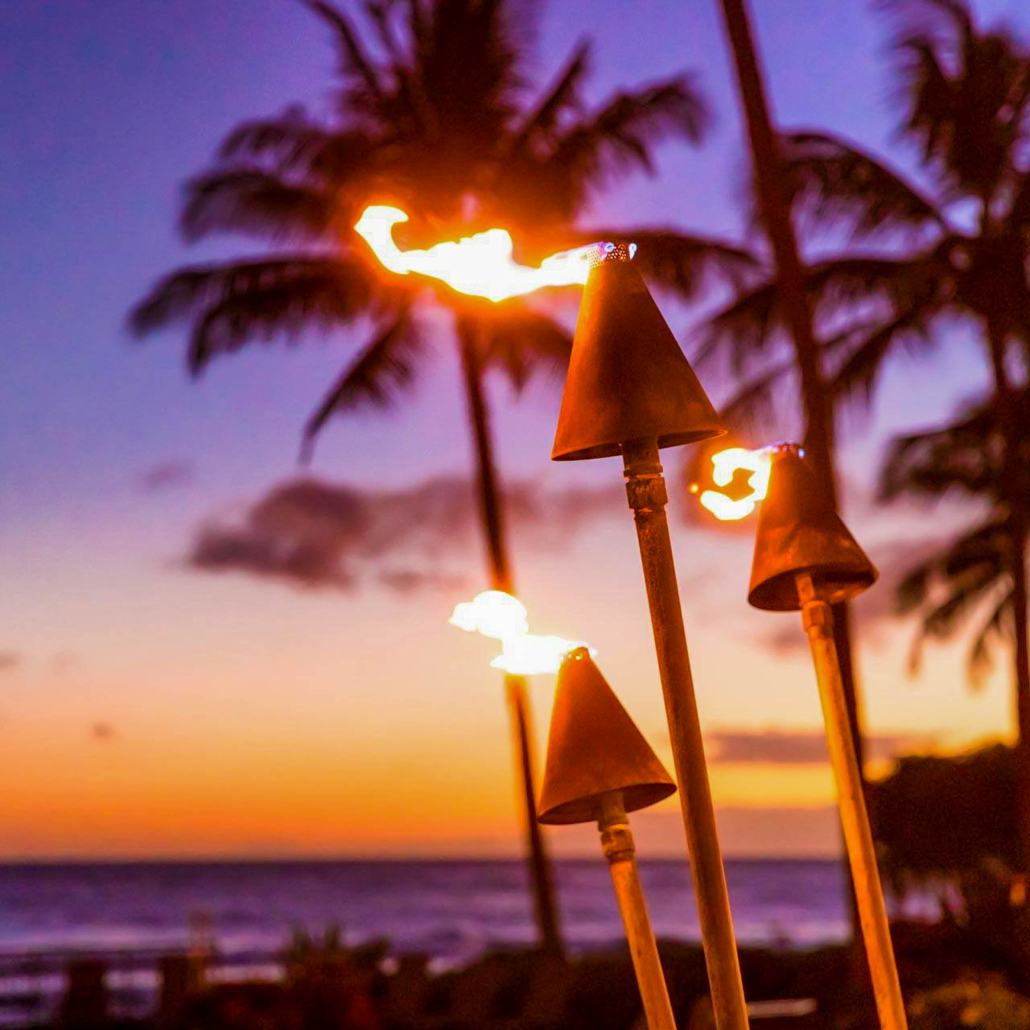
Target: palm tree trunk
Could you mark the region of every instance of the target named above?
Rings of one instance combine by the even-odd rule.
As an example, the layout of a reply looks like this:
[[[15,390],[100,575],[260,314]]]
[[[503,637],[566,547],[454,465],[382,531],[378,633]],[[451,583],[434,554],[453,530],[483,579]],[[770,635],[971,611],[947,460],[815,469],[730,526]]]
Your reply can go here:
[[[1017,813],[1020,848],[1024,873],[1030,873],[1030,642],[1028,636],[1028,603],[1026,566],[1027,532],[1025,515],[1020,513],[1013,521],[1012,530],[1013,583],[1012,598],[1012,614],[1014,625],[1014,646],[1016,701],[1016,717],[1018,730],[1017,749],[1017,795],[1020,807]]]
[[[1016,821],[1022,873],[1030,875],[1030,642],[1028,638],[1028,590],[1026,569],[1028,530],[1027,515],[1017,485],[1022,477],[1018,464],[1019,414],[1016,395],[1011,385],[1006,364],[1006,334],[999,324],[988,318],[986,326],[995,388],[995,403],[1004,446],[1002,484],[1003,492],[1012,487],[1011,495],[1001,497],[1008,509],[1009,556],[1011,561],[1014,677],[1015,696],[1016,748]]]
[[[477,480],[481,518],[486,541],[490,581],[493,589],[513,592],[512,572],[506,542],[502,498],[495,461],[489,414],[484,394],[477,328],[472,319],[458,317],[457,325],[469,421],[473,434],[477,465]],[[506,674],[505,687],[511,722],[516,763],[522,796],[522,811],[527,849],[527,860],[534,896],[536,920],[542,948],[561,953],[562,946],[551,865],[536,814],[535,759],[528,692],[525,677]]]
[[[785,189],[778,143],[771,121],[762,74],[752,34],[746,0],[721,0],[724,20],[735,63],[737,79],[751,147],[754,177],[765,229],[774,255],[782,309],[793,343],[805,418],[805,446],[828,494],[836,505],[838,495],[834,463],[834,413],[829,388],[822,374],[819,351],[805,285],[805,275]],[[834,605],[834,635],[840,662],[846,706],[860,772],[863,768],[863,740],[851,642],[851,623],[848,605]],[[856,938],[857,918],[853,892],[849,893],[852,933]],[[850,872],[845,861],[846,875],[850,884]]]

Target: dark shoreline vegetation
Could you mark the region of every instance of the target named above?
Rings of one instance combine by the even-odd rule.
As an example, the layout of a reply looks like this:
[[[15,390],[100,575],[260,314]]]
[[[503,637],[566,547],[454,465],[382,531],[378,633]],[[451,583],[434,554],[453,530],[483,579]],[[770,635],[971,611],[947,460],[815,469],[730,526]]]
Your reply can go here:
[[[237,1028],[241,1030],[448,1030],[561,1030],[633,1030],[641,1026],[639,1000],[626,948],[622,943],[566,959],[535,950],[497,950],[463,967],[434,975],[427,970],[426,955],[411,954],[389,959],[389,943],[379,940],[348,950],[331,929],[320,939],[299,932],[280,956],[282,977],[203,985],[203,958],[184,956],[168,961],[163,989],[152,1016],[107,1018],[103,999],[88,974],[62,1004],[58,1020],[61,1026],[81,1028]],[[953,927],[901,922],[893,925],[901,976],[905,985],[913,1030],[959,1030],[968,1026],[1030,1028],[1030,1001],[1014,992],[1004,969],[986,962],[978,944]],[[754,1027],[841,1030],[875,1030],[878,1024],[860,958],[849,945],[840,945],[798,949],[741,947],[742,968]],[[704,959],[699,945],[664,940],[659,945],[678,1025],[692,1028],[710,1027]]]

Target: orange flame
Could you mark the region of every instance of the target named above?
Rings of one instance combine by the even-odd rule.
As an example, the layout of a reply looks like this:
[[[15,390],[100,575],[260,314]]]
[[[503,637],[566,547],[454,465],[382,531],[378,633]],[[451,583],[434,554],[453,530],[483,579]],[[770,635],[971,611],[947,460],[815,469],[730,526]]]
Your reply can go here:
[[[393,226],[409,221],[409,216],[399,208],[383,205],[366,206],[354,229],[369,245],[379,261],[390,271],[402,275],[415,273],[441,280],[460,293],[485,298],[495,302],[529,293],[543,287],[583,285],[604,244],[592,244],[552,255],[535,268],[517,264],[513,259],[513,242],[509,231],[499,228],[492,228],[458,240],[441,242],[427,249],[400,250],[392,237]]]
[[[713,468],[711,479],[716,487],[728,487],[739,472],[750,472],[747,482],[750,492],[736,500],[718,490],[708,489],[700,492],[698,502],[721,521],[737,521],[749,516],[766,496],[768,488],[772,457],[775,447],[769,446],[753,450],[737,447],[724,449],[710,456]],[[696,483],[691,485],[691,492],[697,493],[699,489]]]
[[[555,636],[529,633],[527,609],[518,599],[503,591],[491,590],[480,593],[470,602],[459,603],[455,608],[449,621],[451,625],[500,641],[502,650],[490,663],[491,667],[498,668],[512,674],[530,675],[556,672],[566,654],[573,649],[589,645]]]

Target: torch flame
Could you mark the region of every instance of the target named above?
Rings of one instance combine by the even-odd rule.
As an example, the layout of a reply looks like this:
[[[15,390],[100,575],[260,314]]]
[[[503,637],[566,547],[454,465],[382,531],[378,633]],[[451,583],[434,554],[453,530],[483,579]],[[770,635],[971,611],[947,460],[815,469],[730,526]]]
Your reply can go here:
[[[529,293],[542,287],[585,284],[591,267],[611,244],[592,244],[552,255],[535,268],[518,264],[512,259],[513,243],[510,233],[503,228],[492,228],[458,240],[440,242],[427,249],[399,250],[392,236],[393,226],[409,221],[409,216],[399,208],[385,205],[366,206],[354,229],[369,245],[379,261],[390,271],[402,275],[415,273],[441,280],[460,293],[485,298],[495,302]],[[630,245],[631,257],[636,245]]]
[[[738,471],[751,471],[747,482],[751,492],[744,497],[734,500],[718,490],[705,490],[699,494],[699,502],[720,521],[736,521],[749,516],[767,495],[774,445],[754,450],[737,447],[725,449],[712,455],[711,459],[713,467],[712,480],[715,485],[721,487],[729,487]]]
[[[501,653],[490,662],[491,666],[516,675],[530,675],[556,672],[566,654],[573,649],[589,645],[555,636],[529,633],[527,609],[518,599],[503,591],[491,590],[480,593],[470,602],[459,603],[455,608],[449,622],[461,629],[501,641]]]

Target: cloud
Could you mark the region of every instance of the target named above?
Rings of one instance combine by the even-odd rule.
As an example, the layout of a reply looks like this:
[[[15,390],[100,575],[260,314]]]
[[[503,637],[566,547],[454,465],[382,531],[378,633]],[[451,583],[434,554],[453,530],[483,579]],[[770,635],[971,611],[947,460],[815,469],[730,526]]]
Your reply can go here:
[[[119,735],[116,728],[110,722],[98,721],[91,725],[89,733],[91,739],[99,743],[107,743],[116,740]]]
[[[776,628],[760,636],[759,643],[776,654],[788,654],[797,651],[808,651],[808,640],[799,618],[795,617],[788,620],[778,620],[781,624]]]
[[[395,568],[381,571],[377,578],[379,583],[396,594],[406,595],[422,591],[442,591],[450,593],[468,586],[468,580],[460,575],[454,575],[410,568]]]
[[[137,480],[138,487],[143,493],[154,494],[193,485],[196,479],[196,469],[193,462],[183,459],[167,459],[156,463],[138,475]]]
[[[827,760],[825,736],[822,730],[725,730],[709,731],[705,737],[709,760],[714,763],[773,764],[824,764]],[[926,745],[929,740],[908,734],[876,733],[864,736],[865,757],[872,759],[892,757],[901,751]]]
[[[12,671],[21,665],[22,661],[22,656],[19,652],[9,649],[0,649],[0,673],[5,672]]]
[[[425,589],[450,589],[465,582],[464,575],[442,566],[444,558],[465,558],[471,546],[480,547],[478,500],[470,480],[458,477],[436,477],[409,488],[377,491],[305,477],[278,484],[230,519],[210,520],[198,528],[185,560],[187,567],[208,572],[238,572],[308,588],[354,590],[371,580],[394,592],[406,594]],[[509,522],[521,531],[529,531],[538,545],[554,547],[590,520],[619,512],[620,487],[543,492],[525,482],[509,484],[505,492],[505,514]]]

